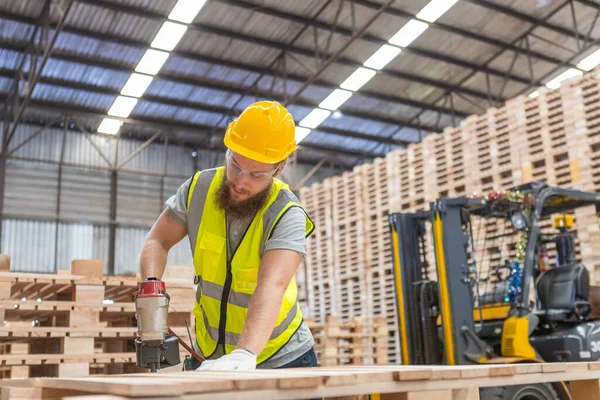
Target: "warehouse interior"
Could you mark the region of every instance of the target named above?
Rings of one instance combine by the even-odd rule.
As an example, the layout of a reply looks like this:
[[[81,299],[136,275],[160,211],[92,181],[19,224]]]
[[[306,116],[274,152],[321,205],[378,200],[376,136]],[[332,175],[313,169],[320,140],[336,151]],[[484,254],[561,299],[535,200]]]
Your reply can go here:
[[[297,197],[316,227],[306,241],[306,253],[295,274],[299,307],[316,340],[321,366],[353,365],[368,377],[373,363],[398,366],[423,363],[411,353],[424,344],[411,333],[411,296],[404,299],[402,269],[414,261],[404,254],[409,243],[419,247],[421,280],[452,281],[440,272],[440,240],[453,237],[440,228],[440,237],[434,236],[435,225],[414,243],[389,218],[396,213],[428,213],[440,198],[469,198],[473,218],[489,217],[474,202],[524,204],[542,192],[532,181],[578,193],[552,194],[564,204],[552,214],[542,211],[509,239],[501,239],[517,211],[510,209],[505,221],[468,223],[484,232],[464,261],[479,266],[467,274],[483,322],[482,306],[498,290],[527,287],[538,310],[544,307],[536,291],[539,275],[527,276],[508,261],[529,256],[528,241],[521,235],[539,228],[545,245],[534,249],[536,259],[551,258],[547,265],[562,266],[564,257],[584,267],[585,291],[578,281],[572,298],[592,311],[566,316],[594,331],[595,295],[600,317],[600,287],[595,287],[600,266],[600,238],[595,193],[600,189],[598,111],[600,107],[600,2],[585,0],[0,0],[0,99],[2,103],[0,173],[0,287],[4,327],[0,327],[0,390],[9,397],[25,388],[2,383],[10,378],[75,377],[142,372],[136,367],[134,298],[140,278],[140,254],[150,230],[172,195],[197,172],[225,164],[225,131],[248,106],[263,100],[280,102],[294,118],[297,148],[279,177]],[[195,257],[186,238],[169,250],[165,283],[171,297],[170,326],[187,341],[186,323],[193,324]],[[465,384],[470,397],[459,397],[437,381],[430,388],[448,391],[450,398],[562,399],[599,390],[573,383],[565,391],[551,383],[571,379],[566,366],[552,379],[543,377],[543,368],[534,371],[544,388],[534,393],[480,392]],[[435,310],[443,352],[448,351],[449,319],[456,304],[440,291]],[[321,380],[303,388],[304,392],[264,392],[266,398],[336,397]],[[573,358],[562,355],[559,361],[598,361],[600,338],[588,333],[590,347]],[[557,233],[571,235],[572,250],[565,255],[558,244],[543,236]],[[523,293],[518,308],[503,291],[503,320],[528,304]],[[98,393],[119,396],[160,396],[149,386],[146,390]],[[505,387],[513,387],[505,369],[486,371]],[[395,392],[383,385],[367,392],[340,391],[340,396]],[[447,352],[439,364],[463,365]],[[470,324],[481,338],[475,308]],[[599,378],[586,364],[587,383]],[[197,393],[180,386],[177,398]],[[78,336],[68,329],[97,329]],[[75,385],[64,396],[86,391]],[[57,340],[28,340],[46,335]],[[533,358],[544,359],[537,346]],[[52,310],[40,307],[52,301]]]

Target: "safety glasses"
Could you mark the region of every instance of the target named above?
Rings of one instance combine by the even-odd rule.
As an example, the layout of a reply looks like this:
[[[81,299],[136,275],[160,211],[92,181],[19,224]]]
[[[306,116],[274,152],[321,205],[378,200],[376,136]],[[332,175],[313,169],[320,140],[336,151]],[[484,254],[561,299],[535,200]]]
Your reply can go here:
[[[234,159],[232,155],[230,150],[228,150],[225,158],[226,166],[237,176],[243,175],[247,175],[251,180],[258,182],[267,180],[273,177],[278,169],[279,165],[278,163],[274,170],[266,172],[262,172],[250,171],[246,170],[239,165]]]

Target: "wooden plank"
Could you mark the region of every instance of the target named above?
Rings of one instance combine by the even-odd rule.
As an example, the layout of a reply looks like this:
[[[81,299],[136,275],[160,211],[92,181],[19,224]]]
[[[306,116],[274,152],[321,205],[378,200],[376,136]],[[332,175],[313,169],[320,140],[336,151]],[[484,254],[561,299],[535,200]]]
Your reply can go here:
[[[10,378],[13,379],[24,379],[29,378],[30,371],[29,366],[12,366],[10,372]]]
[[[480,399],[479,394],[479,389],[477,388],[466,388],[462,389],[456,389],[452,390],[451,396],[452,400],[478,400]]]
[[[518,374],[540,373],[542,372],[542,364],[540,363],[526,363],[522,364],[515,364],[516,372]]]
[[[0,355],[0,363],[4,365],[28,365],[57,364],[67,362],[72,362],[76,363],[80,362],[93,363],[131,363],[135,362],[136,354],[132,352],[126,353],[92,353],[86,354],[39,354],[17,355],[8,354]]]
[[[39,338],[62,337],[93,337],[97,338],[110,337],[119,337],[134,338],[137,334],[137,328],[133,327],[98,327],[82,328],[60,327],[0,327],[0,337],[24,337]],[[185,335],[187,332],[185,327],[176,327],[172,329],[179,335]]]
[[[212,378],[210,373],[205,374],[190,372],[194,379],[175,377],[167,377],[163,379],[163,374],[156,374],[151,378],[137,377],[125,377],[121,378],[101,377],[76,378],[72,379],[48,379],[43,382],[44,387],[71,389],[75,390],[83,388],[90,393],[96,393],[135,397],[146,396],[150,397],[165,396],[181,396],[187,393],[206,393],[233,390],[234,386],[230,375],[229,380]],[[234,375],[242,375],[243,373],[238,372]]]
[[[101,305],[105,297],[105,287],[102,285],[97,285],[77,284],[74,286],[73,299],[77,304],[86,305]]]
[[[395,371],[394,375],[394,379],[398,381],[407,381],[424,380],[428,380],[433,377],[433,373],[432,369],[421,369],[417,370],[408,368],[405,370],[399,371]]]
[[[573,399],[599,400],[600,400],[600,382],[597,380],[581,380],[579,381],[573,381],[570,383],[571,395]]]
[[[65,337],[62,342],[62,353],[67,355],[80,354],[90,354],[94,353],[94,338],[82,337]]]
[[[205,399],[221,396],[233,399],[262,399],[274,397],[282,399],[362,395],[374,392],[385,393],[406,393],[409,399],[428,394],[430,399],[435,392],[450,394],[452,399],[476,399],[472,389],[482,386],[493,386],[565,380],[574,381],[580,379],[585,381],[598,380],[600,376],[600,371],[581,370],[586,363],[566,364],[571,371],[492,376],[491,372],[476,377],[440,380],[392,380],[385,382],[365,382],[346,380],[348,376],[358,376],[361,370],[369,374],[375,371],[415,372],[431,371],[431,368],[394,366],[370,367],[294,369],[282,370],[262,370],[243,372],[196,371],[158,374],[137,374],[112,377],[94,377],[67,379],[54,379],[24,380],[16,385],[70,389],[84,387],[89,393],[137,397],[166,396],[183,396],[181,400],[190,399]],[[458,366],[447,368],[459,371],[462,375],[473,376],[473,368]],[[331,376],[339,377],[337,380],[327,380]],[[0,381],[0,387],[6,387],[7,383]],[[482,366],[490,370],[495,366]]]
[[[15,300],[0,300],[0,309],[15,311],[26,311],[30,310],[37,311],[59,311],[63,312],[76,310],[79,311],[97,311],[105,313],[135,313],[135,302],[116,302],[112,304],[80,304],[74,301],[46,301],[38,302],[34,300],[19,301]],[[169,304],[169,313],[187,313],[191,312],[193,306],[187,306],[183,304]]]
[[[29,387],[3,387],[0,392],[0,400],[36,400],[40,399],[49,400],[63,400],[65,396],[76,395],[82,395],[86,394],[80,390],[72,390],[43,388]]]
[[[81,377],[89,375],[89,363],[62,363],[58,365],[58,377]]]
[[[76,259],[72,260],[71,267],[71,274],[74,275],[93,277],[103,277],[103,260],[98,260]]]

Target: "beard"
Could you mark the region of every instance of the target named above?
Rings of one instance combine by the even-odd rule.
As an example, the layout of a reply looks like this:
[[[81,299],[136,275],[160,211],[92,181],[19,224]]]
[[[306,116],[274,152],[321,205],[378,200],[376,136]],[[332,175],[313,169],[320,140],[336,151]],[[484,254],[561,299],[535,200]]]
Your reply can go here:
[[[226,214],[238,219],[244,219],[252,217],[263,207],[266,202],[272,188],[272,180],[267,188],[255,195],[245,200],[239,201],[234,200],[231,194],[231,189],[225,172],[215,194],[217,209],[224,210]]]

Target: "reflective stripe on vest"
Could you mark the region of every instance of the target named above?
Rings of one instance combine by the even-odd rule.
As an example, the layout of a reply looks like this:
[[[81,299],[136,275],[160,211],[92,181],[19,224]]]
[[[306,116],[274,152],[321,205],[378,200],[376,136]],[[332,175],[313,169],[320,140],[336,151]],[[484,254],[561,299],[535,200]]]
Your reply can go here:
[[[292,207],[302,207],[288,186],[275,178],[271,190],[264,207],[256,213],[234,254],[228,257],[226,217],[224,212],[216,206],[214,195],[224,176],[224,168],[200,171],[193,177],[188,194],[188,233],[193,252],[198,288],[195,309],[197,343],[202,353],[209,359],[221,344],[227,354],[235,349],[246,320],[250,299],[256,288],[258,280],[258,272],[265,245],[280,218]],[[274,328],[265,348],[258,357],[258,363],[264,362],[286,344],[302,323],[302,315],[297,300],[297,285],[293,278],[284,294],[281,308]],[[307,215],[306,220],[306,235],[310,235],[315,226]]]

